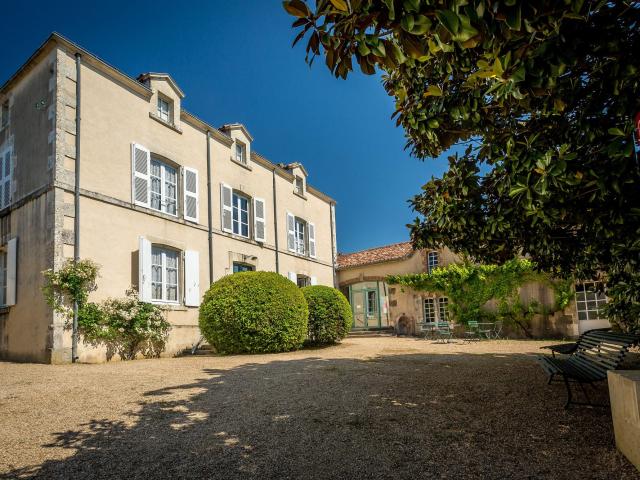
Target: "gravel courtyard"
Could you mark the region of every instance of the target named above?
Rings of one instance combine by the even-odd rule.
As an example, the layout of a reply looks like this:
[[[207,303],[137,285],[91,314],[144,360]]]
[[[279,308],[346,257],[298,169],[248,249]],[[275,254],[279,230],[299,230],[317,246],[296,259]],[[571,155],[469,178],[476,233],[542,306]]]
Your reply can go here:
[[[412,479],[416,478],[549,479],[636,479],[640,474],[615,450],[609,410],[578,408],[564,411],[564,385],[548,386],[535,358],[544,342],[504,341],[446,345],[410,338],[374,337],[346,339],[340,346],[275,355],[191,357],[91,365],[55,366],[0,363],[0,478],[123,478],[132,479],[181,478]],[[594,398],[606,399],[606,386],[600,387]]]

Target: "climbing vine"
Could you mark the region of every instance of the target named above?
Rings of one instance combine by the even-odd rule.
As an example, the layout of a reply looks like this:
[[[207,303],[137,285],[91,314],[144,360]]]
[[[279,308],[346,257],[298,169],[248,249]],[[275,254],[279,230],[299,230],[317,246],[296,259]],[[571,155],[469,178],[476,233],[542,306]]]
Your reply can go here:
[[[556,301],[555,310],[561,310],[568,305],[573,296],[572,283],[567,280],[556,280],[543,273],[537,271],[535,263],[527,259],[516,258],[499,265],[481,265],[469,263],[453,264],[435,269],[432,273],[423,273],[388,276],[386,280],[389,284],[394,284],[420,291],[438,292],[449,297],[450,311],[454,318],[464,324],[471,320],[501,320],[506,323],[518,325],[527,335],[531,318],[538,313],[547,313],[541,305],[535,301],[525,305],[521,302],[518,293],[521,286],[530,282],[540,282],[549,286],[554,290]],[[492,300],[496,305],[496,312],[490,311],[484,306]]]
[[[86,304],[89,294],[97,288],[96,281],[99,275],[99,265],[88,259],[84,259],[76,262],[72,260],[68,260],[58,269],[49,269],[44,271],[45,283],[43,288],[43,292],[46,302],[54,311],[63,315],[69,320],[73,314],[72,305],[77,302],[80,310]]]

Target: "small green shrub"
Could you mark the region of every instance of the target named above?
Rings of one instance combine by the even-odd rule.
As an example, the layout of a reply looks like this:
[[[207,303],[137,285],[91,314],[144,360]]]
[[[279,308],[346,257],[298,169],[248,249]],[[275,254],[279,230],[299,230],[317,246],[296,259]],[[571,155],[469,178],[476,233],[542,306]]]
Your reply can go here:
[[[199,322],[201,333],[219,353],[263,353],[289,351],[300,348],[305,340],[307,332],[308,307],[301,290],[292,282],[277,273],[259,271],[257,272],[241,272],[226,276],[212,284],[204,296],[200,309]]]
[[[308,335],[310,342],[317,344],[329,344],[337,342],[344,338],[349,333],[353,321],[351,308],[346,298],[339,290],[325,286],[310,286],[302,289],[305,298],[309,307]]]

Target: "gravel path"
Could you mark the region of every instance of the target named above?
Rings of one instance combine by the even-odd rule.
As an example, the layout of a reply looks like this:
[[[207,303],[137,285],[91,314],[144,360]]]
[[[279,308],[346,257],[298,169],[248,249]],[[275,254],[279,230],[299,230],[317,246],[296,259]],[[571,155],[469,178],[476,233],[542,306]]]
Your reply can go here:
[[[119,478],[134,479],[181,478],[412,479],[416,478],[549,479],[639,479],[640,474],[615,450],[609,410],[605,409],[563,409],[564,386],[547,386],[541,369],[534,360],[544,342],[506,341],[443,345],[410,338],[352,338],[335,347],[274,355],[178,358],[91,365],[54,366],[0,363],[0,478]],[[606,394],[606,387],[600,386],[600,399]]]

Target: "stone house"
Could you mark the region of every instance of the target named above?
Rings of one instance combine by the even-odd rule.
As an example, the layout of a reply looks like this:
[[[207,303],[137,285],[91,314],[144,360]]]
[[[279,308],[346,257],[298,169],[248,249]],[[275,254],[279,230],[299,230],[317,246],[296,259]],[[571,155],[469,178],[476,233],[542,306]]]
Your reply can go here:
[[[71,334],[63,319],[46,306],[41,290],[44,269],[60,267],[68,258],[90,258],[101,266],[98,288],[91,296],[92,301],[124,296],[126,290],[134,286],[142,300],[164,305],[172,328],[166,354],[171,355],[199,341],[198,305],[210,282],[235,271],[258,269],[279,272],[300,285],[315,284],[334,285],[335,242],[335,201],[309,184],[307,171],[301,163],[273,163],[252,148],[252,136],[244,125],[232,123],[216,128],[182,108],[185,94],[168,73],[145,73],[134,79],[54,32],[17,71],[0,88],[0,161],[0,359],[56,363],[71,361]],[[79,345],[79,361],[103,361],[104,350]]]
[[[419,292],[409,288],[395,285],[388,285],[385,281],[385,276],[429,272],[434,268],[460,262],[461,258],[447,249],[433,250],[413,250],[410,242],[403,242],[346,254],[339,254],[337,258],[337,282],[340,289],[349,300],[354,318],[353,328],[357,330],[368,329],[393,329],[399,334],[418,335],[420,323],[449,320],[449,298],[435,292]],[[534,315],[531,322],[531,333],[537,337],[572,337],[590,329],[608,327],[610,322],[598,311],[606,301],[606,297],[596,292],[592,281],[575,285],[575,299],[563,311]],[[519,292],[520,300],[526,305],[535,300],[542,306],[552,310],[555,304],[555,296],[552,289],[540,283],[529,283],[521,287]],[[518,335],[518,331],[511,331],[510,335]],[[494,309],[494,305],[488,304],[487,309]]]

